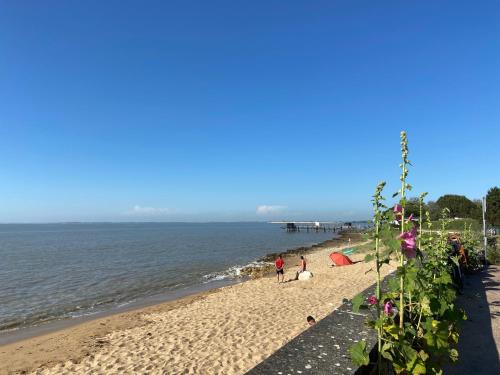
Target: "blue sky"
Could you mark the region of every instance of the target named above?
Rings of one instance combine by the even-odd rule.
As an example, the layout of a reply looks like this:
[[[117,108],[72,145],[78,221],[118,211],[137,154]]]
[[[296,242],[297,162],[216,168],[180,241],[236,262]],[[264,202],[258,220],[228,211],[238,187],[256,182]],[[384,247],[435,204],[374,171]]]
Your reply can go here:
[[[399,131],[407,130],[413,167],[408,176],[417,193],[428,190],[431,200],[450,192],[478,199],[491,187],[500,183],[500,3],[496,1],[228,1],[0,1],[0,222],[95,221],[159,220],[170,221],[301,219],[363,219],[371,216],[370,198],[378,181],[388,181],[387,196],[398,188]]]

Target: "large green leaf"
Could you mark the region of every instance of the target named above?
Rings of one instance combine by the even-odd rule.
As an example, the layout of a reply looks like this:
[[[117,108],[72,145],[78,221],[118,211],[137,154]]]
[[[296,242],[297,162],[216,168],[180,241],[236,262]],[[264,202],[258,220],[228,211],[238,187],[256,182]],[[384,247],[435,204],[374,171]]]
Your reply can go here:
[[[353,307],[352,306],[353,312],[359,312],[360,306],[363,304],[364,300],[364,295],[362,294],[358,294],[352,299],[352,303]]]
[[[392,344],[387,342],[385,342],[382,346],[381,355],[382,357],[387,359],[392,362],[393,360],[392,348]]]
[[[405,359],[406,363],[406,368],[410,374],[426,374],[426,369],[425,364],[421,357],[418,355],[417,351],[410,346],[406,344],[401,346],[401,351]]]
[[[424,338],[428,346],[432,347],[438,350],[449,347],[448,339],[449,333],[447,322],[440,322],[433,320],[431,324],[432,328],[428,330],[429,325],[426,321],[426,328],[427,332],[425,333]]]
[[[366,342],[364,341],[359,341],[359,342],[350,347],[349,350],[353,363],[358,366],[367,365],[369,364],[369,356],[366,350]]]
[[[390,278],[388,282],[388,290],[391,291],[399,291],[400,283],[399,279],[395,278]]]

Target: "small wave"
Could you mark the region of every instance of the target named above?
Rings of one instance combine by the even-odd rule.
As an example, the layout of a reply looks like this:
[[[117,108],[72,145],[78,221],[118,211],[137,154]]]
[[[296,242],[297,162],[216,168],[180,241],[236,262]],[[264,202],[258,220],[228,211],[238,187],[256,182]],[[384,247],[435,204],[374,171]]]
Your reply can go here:
[[[241,266],[234,266],[224,271],[210,273],[208,274],[203,276],[204,281],[203,282],[203,283],[207,283],[215,281],[219,281],[227,279],[232,279],[236,278],[241,277],[241,270],[245,267]]]
[[[243,266],[237,265],[238,266],[233,266],[225,270],[225,271],[209,273],[209,274],[203,276],[203,283],[207,283],[215,281],[220,281],[230,279],[235,279],[243,277],[242,271],[249,268],[253,268],[253,269],[262,267],[269,263],[261,261],[255,261]]]

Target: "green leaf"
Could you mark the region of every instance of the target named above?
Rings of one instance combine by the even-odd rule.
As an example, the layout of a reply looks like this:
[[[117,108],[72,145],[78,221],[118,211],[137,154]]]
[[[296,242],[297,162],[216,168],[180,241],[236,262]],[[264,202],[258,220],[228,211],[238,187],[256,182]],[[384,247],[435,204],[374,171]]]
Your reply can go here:
[[[430,304],[431,311],[436,314],[438,314],[441,309],[441,302],[440,300],[436,298],[432,298]]]
[[[378,328],[383,327],[384,323],[385,325],[385,319],[386,319],[382,314],[379,318],[374,321],[373,322],[373,326],[374,328]]]
[[[419,357],[425,362],[429,357],[429,356],[425,351],[421,350],[419,352]]]
[[[394,193],[393,192],[392,198],[396,197],[399,193],[399,191]]]
[[[430,325],[433,329],[428,329],[424,336],[424,338],[429,346],[434,348],[438,350],[443,348],[447,348],[449,346],[448,337],[449,334],[447,322],[441,322],[433,320]],[[426,324],[427,328],[429,328],[429,324]]]
[[[449,354],[449,356],[452,362],[454,362],[458,361],[459,357],[458,351],[455,349],[450,349]]]
[[[395,278],[390,278],[388,282],[388,290],[391,291],[398,291],[400,286],[400,282],[399,279]]]
[[[430,301],[428,296],[423,296],[420,302],[420,303],[423,313],[428,314],[432,313],[431,312]]]
[[[353,307],[352,305],[353,312],[359,312],[360,307],[363,303],[364,302],[364,298],[363,294],[358,294],[351,300]]]
[[[424,362],[419,358],[417,358],[417,359],[410,368],[407,367],[411,374],[426,374],[426,367]]]
[[[406,362],[406,369],[412,374],[425,374],[426,370],[425,365],[421,358],[418,355],[417,351],[410,346],[405,344],[402,345],[401,350]]]
[[[393,337],[393,338],[398,339],[399,337],[399,327],[395,325],[387,325],[383,327],[384,331]]]
[[[359,342],[350,347],[349,350],[351,357],[353,363],[358,366],[367,365],[369,364],[369,358],[368,354],[366,350],[366,342],[364,341],[359,341]]]
[[[387,359],[392,362],[393,360],[393,356],[391,351],[392,347],[391,343],[385,342],[382,347],[381,351],[381,355],[382,357]]]
[[[451,276],[448,273],[444,272],[439,277],[434,280],[435,283],[444,284],[444,285],[449,284],[453,283],[452,282]]]

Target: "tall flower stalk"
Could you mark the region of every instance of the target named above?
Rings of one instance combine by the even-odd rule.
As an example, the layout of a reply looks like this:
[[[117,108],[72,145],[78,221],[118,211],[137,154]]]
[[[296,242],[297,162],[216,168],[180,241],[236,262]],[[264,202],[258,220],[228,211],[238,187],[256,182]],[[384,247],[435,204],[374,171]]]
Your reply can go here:
[[[422,247],[421,239],[422,237],[422,231],[423,215],[423,211],[424,199],[427,195],[429,193],[425,192],[423,193],[421,193],[419,197],[419,231],[418,248],[421,249]]]
[[[399,192],[400,196],[401,217],[400,222],[401,239],[405,237],[405,217],[406,195],[406,190],[412,188],[406,181],[408,173],[408,165],[410,165],[410,161],[408,159],[408,144],[406,132],[402,131],[400,135],[401,140],[400,145],[401,143],[402,162],[400,165],[402,172],[400,178],[401,184],[401,188]],[[403,332],[404,324],[404,274],[403,270],[404,264],[404,257],[403,248],[401,248],[400,257],[400,265],[401,269],[400,282],[399,305],[400,316],[399,317],[399,325],[401,333]]]
[[[380,257],[380,231],[383,218],[383,211],[386,207],[382,203],[383,199],[382,192],[386,183],[382,182],[377,185],[375,193],[372,201],[373,203],[374,215],[373,219],[375,230],[374,236],[375,240],[375,252],[377,280],[376,281],[376,297],[377,319],[379,319],[381,314],[381,306],[380,304],[382,299],[381,280],[381,274],[380,269],[382,265]],[[378,351],[378,356],[377,361],[379,372],[381,368],[382,338],[382,327],[380,324],[377,328],[378,344],[377,343]]]

